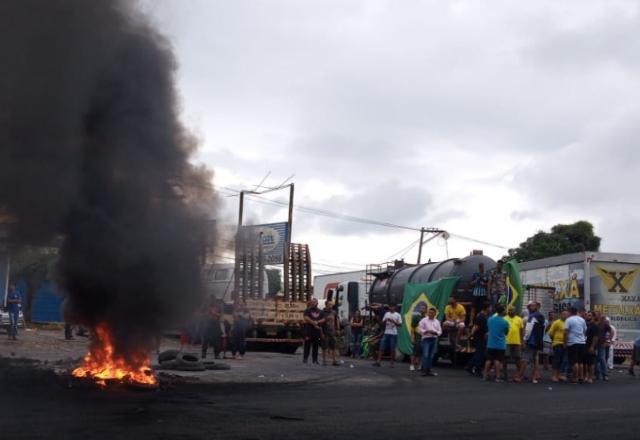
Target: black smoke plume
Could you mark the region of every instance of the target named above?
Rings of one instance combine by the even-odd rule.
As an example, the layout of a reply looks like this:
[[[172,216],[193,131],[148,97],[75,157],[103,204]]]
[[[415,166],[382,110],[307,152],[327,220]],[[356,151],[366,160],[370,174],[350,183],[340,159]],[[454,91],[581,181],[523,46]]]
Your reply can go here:
[[[169,44],[129,0],[1,0],[0,11],[0,209],[15,220],[10,229],[10,245],[45,244],[61,239],[58,275],[66,299],[68,320],[92,327],[106,322],[114,333],[116,348],[122,354],[148,346],[154,335],[171,326],[191,310],[200,299],[200,263],[213,196],[210,173],[189,163],[196,143],[178,120],[179,108],[174,83],[177,64]]]

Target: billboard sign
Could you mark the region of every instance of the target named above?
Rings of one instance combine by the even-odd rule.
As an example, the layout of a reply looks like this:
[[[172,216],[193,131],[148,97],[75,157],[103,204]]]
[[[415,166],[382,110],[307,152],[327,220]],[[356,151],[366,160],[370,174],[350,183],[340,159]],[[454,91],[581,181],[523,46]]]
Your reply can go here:
[[[288,222],[275,223],[258,225],[243,226],[242,230],[247,242],[257,241],[262,233],[262,243],[261,241],[263,260],[265,265],[276,265],[283,264],[285,255],[288,232]],[[240,254],[248,252],[246,248],[244,249],[241,248]],[[254,249],[251,250],[257,255],[258,251]]]
[[[591,274],[591,309],[610,317],[611,322],[621,333],[636,332],[640,331],[640,275],[640,265],[636,264],[610,263],[593,262]]]

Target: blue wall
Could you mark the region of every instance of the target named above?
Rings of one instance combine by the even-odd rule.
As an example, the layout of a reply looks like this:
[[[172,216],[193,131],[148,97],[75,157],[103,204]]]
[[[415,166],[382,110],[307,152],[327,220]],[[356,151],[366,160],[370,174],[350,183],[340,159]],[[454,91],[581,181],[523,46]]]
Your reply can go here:
[[[53,283],[49,282],[43,282],[36,292],[31,309],[31,321],[36,322],[62,322],[61,310],[62,298],[57,292]]]

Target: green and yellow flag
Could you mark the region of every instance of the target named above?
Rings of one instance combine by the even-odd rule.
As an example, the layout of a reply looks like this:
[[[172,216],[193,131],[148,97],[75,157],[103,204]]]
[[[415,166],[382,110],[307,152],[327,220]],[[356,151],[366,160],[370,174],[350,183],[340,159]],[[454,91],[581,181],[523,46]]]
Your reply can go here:
[[[522,309],[522,301],[524,297],[524,292],[521,280],[519,267],[516,259],[510,259],[503,264],[503,268],[507,276],[506,279],[507,290],[506,295],[506,302],[508,306],[514,306],[518,314]]]
[[[434,282],[417,284],[407,284],[405,287],[401,312],[402,320],[402,325],[399,330],[398,339],[398,349],[405,354],[412,354],[415,337],[414,330],[412,323],[414,313],[418,313],[420,305],[424,303],[428,307],[435,307],[438,311],[437,318],[441,321],[450,296],[460,277],[447,277]]]

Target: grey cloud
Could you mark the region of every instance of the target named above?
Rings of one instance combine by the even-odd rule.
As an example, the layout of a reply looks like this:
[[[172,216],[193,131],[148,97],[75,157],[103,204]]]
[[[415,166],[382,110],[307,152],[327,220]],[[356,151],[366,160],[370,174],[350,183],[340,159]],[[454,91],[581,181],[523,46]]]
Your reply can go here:
[[[157,8],[158,17],[174,36],[181,65],[180,75],[186,110],[201,114],[207,133],[206,162],[234,171],[255,184],[269,170],[283,178],[293,173],[301,187],[307,178],[340,183],[352,192],[321,204],[324,209],[405,224],[435,226],[470,217],[446,199],[435,204],[432,196],[462,180],[475,190],[510,186],[525,203],[503,221],[512,229],[546,227],[553,218],[592,218],[618,242],[624,217],[635,218],[635,177],[640,170],[640,158],[635,146],[640,111],[632,104],[640,101],[640,81],[637,73],[640,33],[638,13],[626,12],[623,3],[605,1],[547,2],[491,2],[489,6],[474,2],[346,2],[339,1],[259,3],[211,1],[180,2],[163,0]],[[367,234],[374,229],[360,225],[321,219],[311,215],[296,214],[296,227],[341,234]],[[471,160],[429,161],[428,156],[443,144],[490,158],[481,168]],[[234,146],[234,134],[251,132],[258,143],[277,137],[256,159],[243,159],[241,142]],[[222,134],[229,145],[220,148]],[[440,170],[440,181],[431,176]],[[420,154],[427,162],[414,160]]]
[[[609,70],[611,62],[626,68],[637,69],[640,65],[638,55],[640,51],[640,41],[638,37],[638,30],[640,26],[640,14],[637,9],[633,12],[625,11],[615,7],[610,7],[605,9],[598,18],[570,28],[557,26],[547,31],[543,37],[529,45],[524,52],[529,59],[555,71],[559,68]]]
[[[373,219],[406,226],[420,226],[420,221],[433,205],[433,198],[428,191],[420,187],[403,185],[397,180],[388,180],[355,193],[349,196],[335,196],[322,203],[321,208],[330,211],[366,219]],[[329,220],[323,217],[316,219],[316,226],[324,231],[342,235],[355,235],[366,234],[376,231],[381,231],[381,227],[337,219]]]

